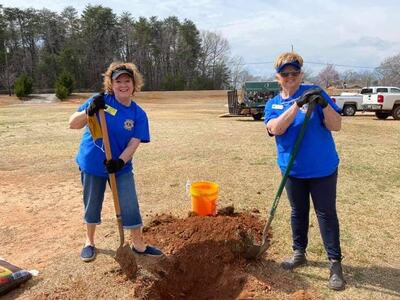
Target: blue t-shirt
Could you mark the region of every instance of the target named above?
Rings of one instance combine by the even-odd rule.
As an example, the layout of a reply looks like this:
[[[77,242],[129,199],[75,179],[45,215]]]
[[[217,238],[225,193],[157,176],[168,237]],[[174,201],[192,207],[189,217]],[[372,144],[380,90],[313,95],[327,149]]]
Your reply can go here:
[[[325,127],[323,111],[321,106],[317,105],[312,114],[306,129],[304,137],[301,143],[296,157],[289,175],[298,178],[317,178],[331,175],[337,168],[339,163],[339,159],[331,132]],[[304,105],[297,114],[293,122],[287,129],[285,133],[275,137],[277,148],[277,162],[283,174],[289,162],[290,155],[305,118],[305,114],[308,106]],[[306,85],[302,84],[292,97],[284,99],[279,94],[267,102],[265,109],[265,125],[270,120],[278,117],[288,109],[307,89],[319,87],[315,85]],[[326,92],[322,91],[322,95],[337,112],[341,111]]]
[[[146,114],[142,108],[132,101],[129,107],[125,106],[117,101],[114,95],[106,94],[104,98],[107,108],[105,114],[112,156],[113,159],[118,159],[121,154],[125,149],[132,138],[140,139],[141,143],[146,143],[150,141],[150,137],[148,119]],[[104,164],[105,155],[102,138],[94,142],[87,125],[85,126],[78,153],[76,159],[76,161],[82,171],[94,175],[104,177],[109,177]],[[123,173],[132,171],[132,161],[130,160],[125,165],[116,175],[117,176]],[[78,111],[84,111],[92,101],[93,97],[91,97],[78,108]]]

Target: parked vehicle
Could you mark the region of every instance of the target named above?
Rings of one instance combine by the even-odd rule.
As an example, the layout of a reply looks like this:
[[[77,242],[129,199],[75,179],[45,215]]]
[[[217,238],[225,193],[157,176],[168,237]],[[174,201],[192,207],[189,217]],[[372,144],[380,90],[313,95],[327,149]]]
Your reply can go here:
[[[264,115],[265,103],[279,93],[280,89],[279,85],[277,81],[268,81],[260,82],[252,81],[248,81],[243,84],[240,94],[239,92],[239,96],[236,90],[232,91],[228,91],[228,102],[229,112],[231,115],[252,116],[254,120],[260,120]]]
[[[339,96],[336,96],[332,97],[333,100],[336,104],[342,111],[343,116],[353,116],[356,112],[357,111],[361,111],[362,109],[363,94],[353,93],[343,93]]]
[[[341,109],[344,116],[352,116],[358,111],[364,111],[366,110],[363,105],[363,99],[365,95],[371,95],[379,93],[387,93],[391,91],[392,87],[378,86],[373,86],[371,87],[365,87],[361,89],[360,93],[352,93],[344,92],[339,96],[333,96],[332,98],[340,109]]]
[[[377,87],[376,93],[371,94],[367,94],[363,96],[363,102],[362,106],[363,110],[368,111],[373,111],[378,119],[387,119],[390,115],[396,120],[400,120],[400,88],[396,87]]]

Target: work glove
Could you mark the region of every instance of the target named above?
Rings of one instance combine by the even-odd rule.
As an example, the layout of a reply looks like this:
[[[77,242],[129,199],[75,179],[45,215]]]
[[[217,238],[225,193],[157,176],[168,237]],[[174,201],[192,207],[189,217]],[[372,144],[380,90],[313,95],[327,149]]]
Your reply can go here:
[[[125,163],[122,159],[118,159],[104,160],[104,165],[105,165],[108,172],[109,173],[115,173],[122,169],[124,167]]]
[[[319,96],[316,100],[316,104],[317,102],[323,109],[327,107],[328,106],[328,102],[323,96]]]
[[[297,106],[301,108],[304,104],[310,103],[310,101],[317,101],[318,98],[322,98],[325,101],[327,106],[327,104],[326,100],[321,97],[321,88],[312,88],[314,89],[310,89],[304,92],[303,95],[299,97],[296,101]]]
[[[89,116],[93,116],[96,113],[101,109],[105,109],[104,93],[97,94],[99,95],[94,96],[92,101],[89,105],[86,110],[86,114]]]

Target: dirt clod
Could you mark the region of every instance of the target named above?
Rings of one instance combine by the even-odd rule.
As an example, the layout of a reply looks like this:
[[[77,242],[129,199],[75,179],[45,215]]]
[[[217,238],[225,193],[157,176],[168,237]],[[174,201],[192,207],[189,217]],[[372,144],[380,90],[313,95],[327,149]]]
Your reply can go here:
[[[234,214],[234,206],[232,205],[233,206],[229,206],[219,209],[217,213],[218,215],[227,216],[233,216]]]

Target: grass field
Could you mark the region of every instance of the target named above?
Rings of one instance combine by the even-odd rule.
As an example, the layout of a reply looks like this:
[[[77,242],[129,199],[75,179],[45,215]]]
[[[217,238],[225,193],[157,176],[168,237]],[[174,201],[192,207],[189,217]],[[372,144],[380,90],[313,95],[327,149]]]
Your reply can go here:
[[[94,298],[129,298],[131,286],[127,282],[108,284],[102,281],[113,280],[112,274],[105,278],[101,276],[112,261],[100,255],[93,264],[82,264],[79,259],[79,252],[84,240],[84,228],[82,221],[81,189],[79,175],[74,159],[82,132],[68,129],[68,119],[83,99],[81,95],[75,95],[67,101],[50,104],[33,104],[0,96],[0,159],[0,256],[21,267],[39,270],[40,274],[21,288],[4,297],[24,299],[56,298],[57,294],[69,299],[77,298],[73,283],[91,273],[97,274],[91,285],[97,285],[100,292]],[[202,91],[198,92],[144,92],[138,95],[137,102],[147,111],[150,121],[152,142],[140,146],[135,156],[136,180],[142,214],[145,222],[153,215],[168,212],[184,218],[190,209],[190,202],[185,192],[186,181],[211,180],[220,184],[219,207],[233,204],[238,211],[258,209],[265,219],[281,179],[277,164],[274,138],[266,137],[263,123],[254,121],[250,118],[222,118],[218,116],[227,112],[225,91]],[[278,268],[287,284],[308,291],[317,299],[400,299],[400,122],[392,119],[378,120],[372,114],[358,114],[353,117],[343,118],[342,131],[333,134],[341,160],[339,171],[338,202],[344,270],[348,288],[342,292],[332,292],[326,286],[329,273],[316,219],[312,210],[308,253],[309,265],[292,273],[286,273]],[[291,253],[290,212],[287,197],[283,194],[273,225],[274,238],[268,258],[280,262]],[[103,224],[98,228],[97,243],[106,249],[115,249],[118,241],[111,198],[109,191],[103,211]],[[277,299],[290,298],[289,290],[272,287],[266,298]]]

